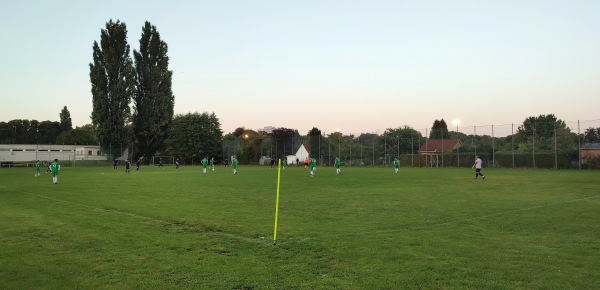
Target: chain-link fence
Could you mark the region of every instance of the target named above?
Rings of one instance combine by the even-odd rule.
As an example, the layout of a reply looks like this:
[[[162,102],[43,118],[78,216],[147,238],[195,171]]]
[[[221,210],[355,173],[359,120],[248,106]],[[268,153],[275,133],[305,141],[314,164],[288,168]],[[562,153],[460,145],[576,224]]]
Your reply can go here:
[[[560,169],[600,169],[600,119],[569,121],[554,120],[546,122],[531,121],[518,124],[458,126],[435,129],[414,129],[407,126],[388,129],[382,132],[364,133],[357,135],[345,135],[340,132],[309,136],[297,136],[288,142],[272,142],[268,136],[261,136],[261,143],[250,140],[223,140],[221,160],[226,160],[233,155],[238,155],[242,161],[248,159],[245,164],[258,164],[258,159],[264,156],[282,158],[297,151],[301,144],[307,146],[311,156],[317,159],[320,165],[329,166],[333,165],[336,155],[340,157],[343,166],[391,166],[395,158],[399,158],[401,167],[472,167],[476,155],[480,156],[487,168],[537,168]],[[116,144],[100,145],[78,145],[6,144],[0,146],[0,163],[4,165],[33,164],[35,160],[45,161],[59,159],[64,166],[92,166],[111,165],[115,160],[122,165],[127,159],[140,158],[134,145]],[[181,164],[194,164],[194,158],[178,157]],[[148,164],[151,156],[142,158],[142,163]],[[280,149],[278,144],[284,144]]]
[[[321,165],[332,165],[336,156],[340,156],[343,166],[391,166],[395,158],[399,159],[402,167],[472,167],[476,156],[480,156],[487,168],[537,168],[560,169],[600,169],[600,120],[564,122],[559,120],[558,122],[532,122],[521,124],[457,126],[432,132],[430,128],[417,130],[411,128],[389,129],[381,133],[363,133],[357,136],[337,133],[321,136],[316,149],[311,147],[311,155],[319,160]]]

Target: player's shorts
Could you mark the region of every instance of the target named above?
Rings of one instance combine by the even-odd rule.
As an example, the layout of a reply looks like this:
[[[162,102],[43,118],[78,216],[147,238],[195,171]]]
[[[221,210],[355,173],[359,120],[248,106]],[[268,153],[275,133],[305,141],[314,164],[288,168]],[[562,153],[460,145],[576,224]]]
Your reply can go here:
[[[60,172],[56,171],[52,171],[52,175],[54,176],[58,176],[58,173]]]
[[[476,171],[476,173],[480,173],[481,172],[481,168],[477,168]]]

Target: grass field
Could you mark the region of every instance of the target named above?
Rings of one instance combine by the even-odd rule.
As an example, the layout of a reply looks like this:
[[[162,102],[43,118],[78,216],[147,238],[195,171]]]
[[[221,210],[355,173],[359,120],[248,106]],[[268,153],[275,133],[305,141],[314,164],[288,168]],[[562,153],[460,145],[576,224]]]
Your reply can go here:
[[[178,172],[172,168],[142,167],[141,171],[126,175],[122,166],[117,172],[110,167],[78,168],[66,167],[61,170],[59,183],[54,185],[48,173],[36,178],[31,168],[0,169],[0,289],[163,289],[178,288],[201,289],[522,289],[597,289],[600,281],[600,171],[492,170],[484,168],[485,180],[474,180],[471,169],[402,169],[398,175],[386,168],[343,168],[343,174],[338,176],[333,168],[319,167],[313,179],[304,168],[291,167],[282,172],[277,242],[273,243],[277,171],[268,167],[240,166],[237,176],[229,168],[217,167],[216,171],[202,174],[200,167],[184,167]]]

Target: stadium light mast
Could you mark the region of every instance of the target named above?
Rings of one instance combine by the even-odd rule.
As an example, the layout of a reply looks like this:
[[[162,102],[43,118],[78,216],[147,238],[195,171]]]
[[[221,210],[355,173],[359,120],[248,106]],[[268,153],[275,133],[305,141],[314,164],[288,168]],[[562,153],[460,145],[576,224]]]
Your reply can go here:
[[[341,158],[342,158],[341,153],[341,131],[338,127],[336,130],[336,131],[338,134],[338,157]]]
[[[36,156],[35,158],[37,163],[38,157],[39,141],[38,139],[39,133],[39,128],[36,128]]]
[[[460,142],[459,136],[458,125],[459,127],[460,121],[459,119],[455,119],[453,122],[453,123],[456,127],[456,137]],[[460,143],[459,146],[457,148],[457,167],[460,168]]]

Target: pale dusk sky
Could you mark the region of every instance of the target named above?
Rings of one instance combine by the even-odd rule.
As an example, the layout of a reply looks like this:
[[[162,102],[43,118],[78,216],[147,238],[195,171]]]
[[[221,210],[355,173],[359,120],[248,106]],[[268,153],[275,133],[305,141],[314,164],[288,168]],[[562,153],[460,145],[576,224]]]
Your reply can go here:
[[[600,1],[136,1],[12,1],[3,4],[0,20],[0,109],[1,121],[29,119],[58,121],[60,110],[67,105],[75,127],[89,124],[92,108],[89,75],[93,41],[99,41],[101,31],[110,19],[127,23],[130,50],[138,49],[144,21],[152,22],[168,45],[176,114],[191,112],[215,112],[226,134],[241,126],[254,130],[269,126],[298,129],[304,135],[314,126],[329,134],[338,128],[345,134],[373,133],[405,125],[421,130],[431,127],[435,119],[443,119],[454,129],[453,120],[460,119],[460,131],[473,130],[473,126],[519,124],[529,116],[553,113],[571,126],[579,120],[599,120],[600,114]]]

